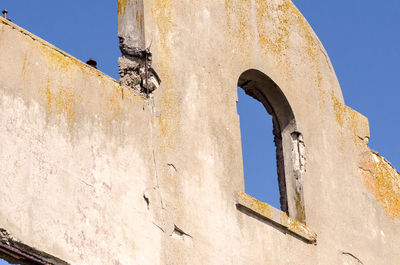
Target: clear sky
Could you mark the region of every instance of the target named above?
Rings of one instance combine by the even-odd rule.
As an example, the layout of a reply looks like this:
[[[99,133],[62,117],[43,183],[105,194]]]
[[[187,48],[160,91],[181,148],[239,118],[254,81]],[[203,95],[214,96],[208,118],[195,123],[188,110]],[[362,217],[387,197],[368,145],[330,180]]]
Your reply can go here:
[[[370,147],[388,159],[396,168],[400,168],[399,134],[400,130],[399,108],[400,46],[400,0],[377,1],[371,0],[294,0],[294,2],[312,26],[329,54],[342,88],[346,104],[369,118],[371,134]],[[117,59],[119,55],[117,32],[117,0],[56,0],[1,0],[0,9],[8,9],[10,18],[17,24],[83,61],[92,57],[97,60],[99,69],[118,80]],[[277,183],[271,184],[269,180],[277,181],[274,175],[263,174],[259,172],[271,172],[275,162],[270,121],[264,110],[253,104],[251,99],[240,95],[238,110],[253,108],[252,115],[255,113],[265,120],[265,126],[251,120],[243,123],[246,128],[243,132],[246,182],[246,191],[263,201],[269,202],[279,208],[277,189]],[[251,142],[256,136],[256,129],[266,133],[265,141]],[[262,146],[271,151],[267,154],[260,154],[257,147]],[[241,113],[245,121],[245,113]]]

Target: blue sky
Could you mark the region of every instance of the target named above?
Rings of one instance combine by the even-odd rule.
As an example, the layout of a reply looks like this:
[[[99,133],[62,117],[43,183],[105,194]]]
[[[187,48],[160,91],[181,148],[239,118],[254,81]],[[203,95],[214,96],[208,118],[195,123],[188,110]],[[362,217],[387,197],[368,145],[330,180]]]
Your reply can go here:
[[[377,1],[373,0],[324,0],[294,0],[294,2],[312,26],[329,54],[342,88],[346,104],[369,118],[371,133],[370,147],[388,159],[396,168],[400,168],[399,136],[400,128],[399,110],[400,44],[400,1],[396,0]],[[100,70],[118,79],[117,59],[120,54],[118,47],[117,28],[116,0],[78,0],[63,1],[47,0],[34,1],[30,0],[1,0],[0,9],[8,9],[10,18],[17,24],[83,61],[92,57],[96,59]],[[246,184],[246,192],[279,208],[276,178],[274,171],[275,157],[273,150],[271,121],[263,109],[248,97],[239,95],[239,113],[244,109],[250,109],[252,115],[257,115],[265,121],[260,129],[260,123],[251,120],[245,121],[247,113],[242,112],[242,124],[247,128],[243,132]],[[258,152],[263,149],[271,150],[266,155]],[[264,133],[259,136],[255,135],[256,129]],[[255,137],[264,141],[252,142]],[[265,174],[259,172],[270,172]]]

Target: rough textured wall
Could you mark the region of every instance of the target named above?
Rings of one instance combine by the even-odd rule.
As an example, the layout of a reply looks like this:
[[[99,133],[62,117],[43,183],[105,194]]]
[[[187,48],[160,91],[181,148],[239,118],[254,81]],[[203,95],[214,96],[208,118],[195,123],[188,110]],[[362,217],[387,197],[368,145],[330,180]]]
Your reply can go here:
[[[159,148],[158,153],[159,164],[173,163],[178,170],[176,176],[171,177],[160,168],[163,176],[161,188],[166,200],[173,202],[180,223],[186,224],[188,233],[192,235],[194,247],[177,243],[170,243],[167,236],[164,240],[164,263],[172,264],[345,264],[358,259],[365,264],[395,264],[400,258],[395,246],[399,244],[399,218],[391,218],[365,184],[365,180],[359,168],[360,157],[365,152],[370,152],[367,146],[369,131],[367,119],[345,105],[338,82],[328,56],[320,42],[304,18],[291,2],[286,0],[173,1],[167,0],[151,0],[145,2],[146,45],[152,42],[153,66],[162,79],[161,89],[154,91],[155,105],[161,117],[157,126]],[[232,194],[235,189],[243,190],[243,177],[241,161],[239,119],[236,113],[237,85],[239,76],[248,69],[256,69],[266,74],[280,87],[290,103],[296,118],[298,132],[302,133],[307,152],[306,161],[307,165],[303,180],[306,220],[307,226],[317,234],[317,246],[306,244],[300,240],[236,209]],[[178,184],[173,193],[166,189],[171,182]],[[179,261],[171,262],[178,255],[183,258]],[[398,183],[398,176],[393,175],[394,181]]]
[[[385,210],[388,216],[393,219],[400,218],[400,175],[392,165],[384,158],[373,152],[366,151],[363,155],[360,164],[360,168],[365,187],[374,195],[377,201]]]
[[[11,235],[30,246],[53,255],[72,264],[126,264],[139,263],[144,260],[149,264],[158,264],[160,232],[151,220],[143,194],[157,185],[152,148],[151,129],[151,108],[145,100],[119,85],[116,81],[68,55],[8,22],[1,19],[0,24],[0,154],[0,228],[7,230]]]
[[[396,264],[400,257],[396,248],[400,243],[400,222],[397,213],[399,175],[377,156],[372,162],[367,158],[373,154],[367,146],[369,131],[367,119],[345,105],[338,82],[326,52],[306,21],[290,1],[282,0],[216,1],[148,0],[144,6],[147,46],[152,41],[153,67],[163,81],[150,99],[145,100],[94,69],[90,68],[26,32],[1,19],[0,33],[0,74],[1,112],[0,135],[2,171],[0,177],[0,226],[27,244],[74,264],[337,264]],[[252,68],[265,73],[281,88],[293,110],[298,130],[304,138],[307,166],[303,178],[304,196],[307,227],[317,234],[317,244],[311,244],[257,216],[246,213],[236,207],[235,190],[244,191],[240,138],[239,118],[236,109],[238,79],[243,72]]]

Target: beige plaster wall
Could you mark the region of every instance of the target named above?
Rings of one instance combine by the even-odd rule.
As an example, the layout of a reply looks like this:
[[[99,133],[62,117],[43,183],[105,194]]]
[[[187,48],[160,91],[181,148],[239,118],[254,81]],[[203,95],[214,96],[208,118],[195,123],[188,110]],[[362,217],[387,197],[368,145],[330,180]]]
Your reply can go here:
[[[152,44],[153,66],[162,79],[161,86],[150,99],[143,99],[108,77],[8,22],[1,20],[0,29],[0,164],[0,226],[24,243],[74,264],[385,264],[398,264],[400,182],[398,173],[384,160],[369,150],[366,143],[369,136],[368,120],[345,105],[337,79],[326,52],[306,21],[290,1],[269,0],[193,1],[150,0],[145,2],[146,41]],[[251,67],[265,73],[282,89],[294,112],[298,129],[303,135],[307,152],[306,171],[303,181],[307,227],[317,233],[317,244],[309,244],[261,219],[237,210],[234,191],[244,190],[239,121],[236,108],[238,77]]]
[[[151,109],[145,100],[119,85],[116,81],[68,55],[8,22],[0,20],[0,166],[0,227],[27,245],[56,256],[72,264],[124,264],[141,263],[144,259],[148,265],[159,263],[161,233],[153,224],[143,194],[146,189],[156,186],[155,171],[152,149],[151,121]]]
[[[174,201],[179,193],[184,204],[194,205],[198,212],[210,213],[196,219],[186,206],[178,207],[183,223],[196,223],[195,232],[202,231],[201,235],[194,235],[192,240],[200,246],[194,251],[190,249],[186,251],[180,246],[166,244],[168,253],[183,253],[192,260],[186,264],[345,264],[355,256],[365,264],[396,264],[400,258],[396,250],[398,244],[399,220],[386,212],[366,186],[359,165],[363,152],[370,152],[366,144],[369,137],[368,122],[366,118],[345,106],[340,87],[326,52],[307,22],[291,2],[282,0],[216,1],[183,1],[151,0],[145,2],[146,41],[152,44],[154,67],[162,78],[162,88],[155,92],[155,105],[161,116],[158,132],[172,132],[158,135],[160,146],[167,146],[159,153],[160,165],[173,161],[179,171],[177,183],[196,183],[195,189],[185,186],[175,193],[164,192],[167,198]],[[238,77],[248,69],[257,69],[269,76],[282,89],[292,108],[296,118],[298,130],[303,134],[307,152],[307,167],[303,180],[307,226],[316,232],[318,237],[317,246],[309,245],[237,210],[231,196],[233,190],[243,189],[243,175],[241,165],[239,119],[236,109]],[[399,190],[385,195],[399,201]],[[399,188],[399,175],[393,175],[393,185]],[[172,179],[163,178],[166,187]],[[199,253],[203,260],[196,260]]]

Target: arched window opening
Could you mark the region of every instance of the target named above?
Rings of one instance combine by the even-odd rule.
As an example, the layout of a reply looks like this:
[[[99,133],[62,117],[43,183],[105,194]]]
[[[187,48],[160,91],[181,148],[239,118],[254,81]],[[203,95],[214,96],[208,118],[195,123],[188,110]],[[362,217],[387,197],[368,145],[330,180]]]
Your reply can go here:
[[[282,91],[268,76],[257,70],[251,69],[243,73],[240,77],[238,83],[239,89],[243,89],[245,93],[262,104],[267,113],[263,114],[270,114],[272,121],[272,135],[275,148],[276,168],[269,166],[269,169],[253,169],[260,175],[256,178],[269,178],[268,185],[273,187],[276,182],[276,177],[271,177],[276,171],[278,180],[279,200],[281,210],[285,212],[291,217],[301,222],[305,223],[305,217],[304,202],[302,186],[302,177],[305,172],[305,147],[303,138],[300,132],[298,132],[295,118],[292,110],[285,96]],[[251,172],[251,169],[246,168],[248,164],[244,164],[245,170],[245,179],[247,180],[246,173]],[[265,141],[268,137],[260,135],[261,141]],[[272,205],[276,206],[277,203],[272,200]],[[244,146],[246,143],[246,139],[242,139]],[[244,163],[249,159],[244,156]],[[239,99],[243,98],[239,91]],[[247,146],[242,148],[246,152]],[[243,129],[244,136],[246,137],[246,133]],[[267,187],[264,192],[269,192]],[[238,108],[243,107],[239,103]],[[244,182],[248,185],[248,180]],[[250,190],[251,194],[254,191]]]
[[[240,119],[241,138],[242,144],[243,163],[245,179],[245,192],[250,195],[277,208],[281,208],[281,201],[278,182],[275,146],[273,134],[272,115],[265,115],[265,109],[261,103],[253,98],[248,96],[242,88],[238,87],[238,99],[237,108]]]

